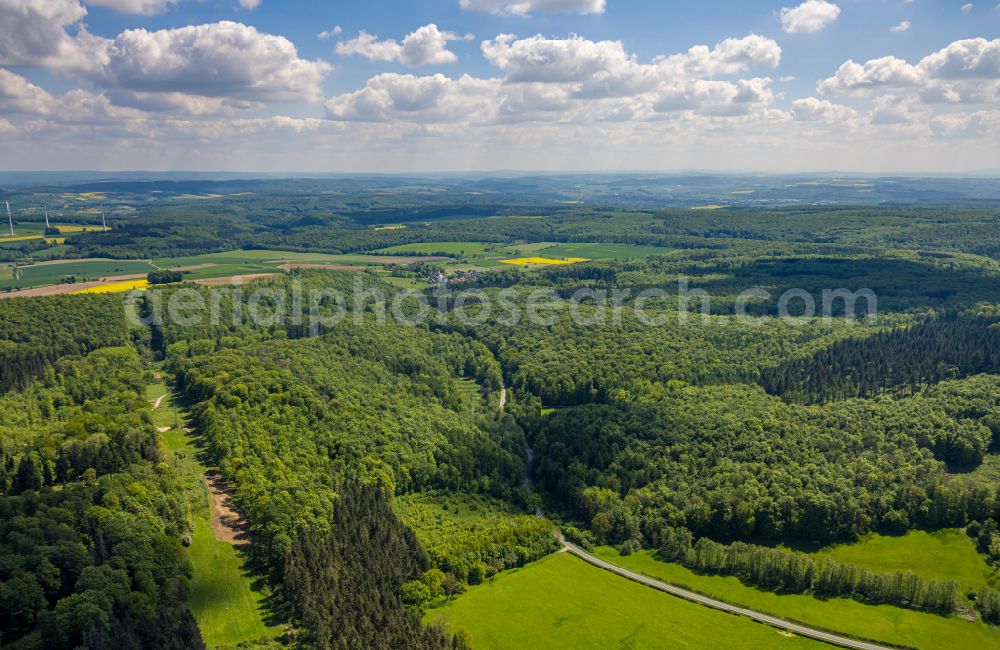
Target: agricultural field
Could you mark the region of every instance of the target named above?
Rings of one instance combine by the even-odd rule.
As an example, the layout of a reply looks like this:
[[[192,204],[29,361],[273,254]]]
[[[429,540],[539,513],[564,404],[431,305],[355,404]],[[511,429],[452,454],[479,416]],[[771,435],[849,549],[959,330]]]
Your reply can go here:
[[[143,279],[131,280],[118,282],[114,282],[97,286],[91,287],[70,293],[77,294],[110,293],[117,293],[136,290],[144,290],[148,288],[149,284],[148,280]]]
[[[666,649],[720,647],[774,649],[787,648],[822,648],[820,643],[784,634],[775,629],[678,599],[594,567],[571,555],[557,552],[522,568],[502,573],[489,582],[471,589],[440,607],[427,612],[424,618],[429,622],[441,621],[452,630],[465,630],[475,650],[510,648],[565,648],[602,650],[606,648],[661,648]]]
[[[92,261],[80,260],[65,261],[59,260],[51,262],[18,267],[19,279],[8,279],[0,280],[0,291],[8,288],[19,289],[54,284],[71,277],[80,282],[123,275],[142,274],[155,270],[148,262],[132,260],[96,260]]]
[[[699,574],[679,564],[662,562],[653,558],[650,550],[622,556],[612,547],[598,547],[594,553],[605,560],[636,572],[702,593],[726,602],[812,626],[901,646],[930,650],[996,647],[1000,642],[1000,629],[954,616],[949,617],[886,605],[865,604],[848,598],[819,599],[809,595],[795,594],[779,594],[745,585],[737,577]]]
[[[567,265],[589,261],[587,258],[560,258],[534,257],[526,257],[524,258],[506,259],[500,261],[506,264],[517,266],[548,266]]]

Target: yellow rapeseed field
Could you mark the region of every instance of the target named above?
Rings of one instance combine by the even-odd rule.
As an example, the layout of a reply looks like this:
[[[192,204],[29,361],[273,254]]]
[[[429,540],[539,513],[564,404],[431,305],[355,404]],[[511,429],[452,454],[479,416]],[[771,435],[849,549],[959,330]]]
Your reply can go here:
[[[42,235],[24,235],[22,236],[16,236],[12,237],[8,236],[0,236],[0,243],[7,242],[12,242],[25,241],[42,238]]]
[[[560,265],[571,264],[589,261],[589,258],[572,258],[556,259],[537,257],[522,258],[501,260],[504,264],[521,265]]]
[[[143,290],[147,289],[149,284],[147,279],[140,279],[110,283],[72,292],[70,293],[75,294],[113,293],[135,290]]]

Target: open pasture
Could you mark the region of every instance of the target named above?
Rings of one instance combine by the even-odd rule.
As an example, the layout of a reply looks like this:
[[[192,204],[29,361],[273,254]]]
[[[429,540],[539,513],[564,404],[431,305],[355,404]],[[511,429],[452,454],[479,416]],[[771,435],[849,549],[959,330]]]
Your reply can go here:
[[[442,621],[452,630],[465,629],[475,650],[509,648],[569,648],[582,649],[629,648],[775,648],[822,648],[822,644],[782,633],[775,629],[679,599],[596,568],[571,555],[557,552],[522,568],[501,573],[487,583],[474,588],[424,615],[428,622]]]

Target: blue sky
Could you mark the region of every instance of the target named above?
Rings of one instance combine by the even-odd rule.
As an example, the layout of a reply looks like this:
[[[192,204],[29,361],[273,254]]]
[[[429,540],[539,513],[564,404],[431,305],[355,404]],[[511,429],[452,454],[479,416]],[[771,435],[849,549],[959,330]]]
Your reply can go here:
[[[859,0],[647,2],[636,0],[445,0],[369,3],[291,0],[0,0],[0,144],[8,154],[0,163],[5,169],[215,169],[261,171],[387,171],[525,169],[708,169],[754,171],[970,171],[1000,166],[1000,4],[923,0]]]

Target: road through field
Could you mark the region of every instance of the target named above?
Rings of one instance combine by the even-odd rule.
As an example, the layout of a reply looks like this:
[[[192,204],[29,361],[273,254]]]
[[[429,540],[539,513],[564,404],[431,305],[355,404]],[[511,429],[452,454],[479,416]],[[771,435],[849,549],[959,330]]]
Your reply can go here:
[[[612,564],[590,554],[579,547],[561,538],[560,540],[567,551],[593,565],[634,581],[681,598],[722,611],[746,617],[799,635],[842,647],[860,650],[890,650],[890,647],[845,637],[804,626],[758,612],[728,604],[642,575]]]

